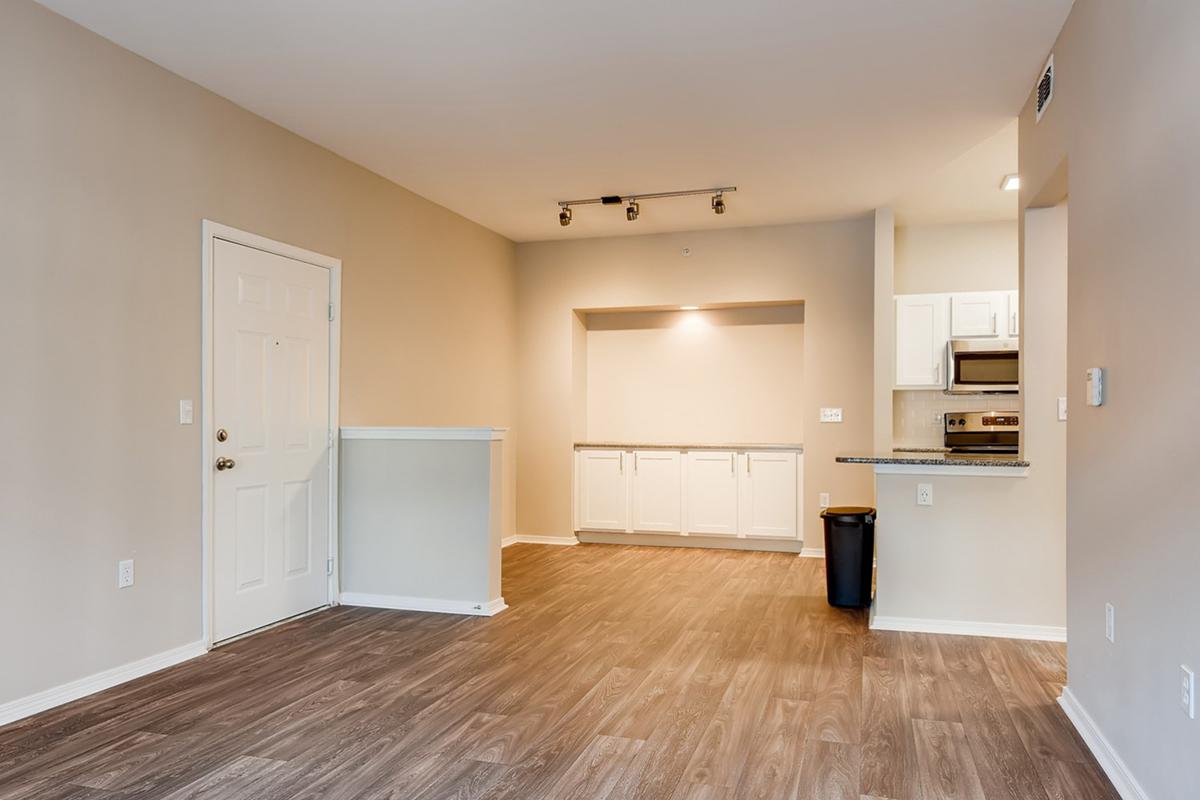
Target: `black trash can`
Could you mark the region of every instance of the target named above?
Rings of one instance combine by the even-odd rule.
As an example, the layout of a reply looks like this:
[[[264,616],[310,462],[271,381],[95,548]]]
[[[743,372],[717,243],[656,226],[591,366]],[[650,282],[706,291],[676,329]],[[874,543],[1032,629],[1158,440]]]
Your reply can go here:
[[[875,509],[867,507],[830,507],[821,512],[824,525],[826,575],[828,601],[831,606],[861,608],[869,606],[871,601],[872,571],[874,544]]]

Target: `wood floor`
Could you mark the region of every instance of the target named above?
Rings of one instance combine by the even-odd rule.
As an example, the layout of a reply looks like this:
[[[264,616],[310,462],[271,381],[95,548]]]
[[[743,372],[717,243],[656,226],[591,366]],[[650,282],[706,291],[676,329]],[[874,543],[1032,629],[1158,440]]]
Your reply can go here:
[[[0,729],[0,800],[191,798],[434,800],[439,798],[725,800],[736,798],[831,800],[854,799],[1116,800],[1116,795],[1054,702],[1066,674],[1062,645],[964,637],[867,632],[864,613],[830,609],[823,598],[823,561],[781,554],[585,545],[572,548],[519,544],[504,551],[504,593],[511,609],[492,619],[347,608],[334,609],[224,647],[186,664]]]

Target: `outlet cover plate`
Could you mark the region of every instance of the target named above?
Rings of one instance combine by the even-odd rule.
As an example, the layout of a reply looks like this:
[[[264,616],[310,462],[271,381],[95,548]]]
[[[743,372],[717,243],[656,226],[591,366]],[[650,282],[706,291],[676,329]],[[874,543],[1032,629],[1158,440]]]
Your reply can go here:
[[[917,505],[924,506],[933,506],[933,487],[931,483],[919,483],[917,486]]]
[[[826,408],[824,407],[820,409],[820,423],[841,423],[843,420],[843,412],[842,408]]]
[[[134,560],[121,560],[118,565],[118,588],[127,588],[133,586],[134,582]]]

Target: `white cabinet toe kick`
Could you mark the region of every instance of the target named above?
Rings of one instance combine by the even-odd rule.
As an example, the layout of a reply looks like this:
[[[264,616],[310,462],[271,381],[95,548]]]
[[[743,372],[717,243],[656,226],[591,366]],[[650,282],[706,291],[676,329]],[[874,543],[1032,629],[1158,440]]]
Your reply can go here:
[[[574,522],[581,539],[588,540],[588,532],[609,535],[593,537],[597,541],[614,542],[613,534],[626,534],[630,543],[731,547],[742,549],[797,550],[803,538],[802,511],[803,449],[798,445],[765,445],[719,449],[711,446],[670,448],[662,446],[575,445]]]

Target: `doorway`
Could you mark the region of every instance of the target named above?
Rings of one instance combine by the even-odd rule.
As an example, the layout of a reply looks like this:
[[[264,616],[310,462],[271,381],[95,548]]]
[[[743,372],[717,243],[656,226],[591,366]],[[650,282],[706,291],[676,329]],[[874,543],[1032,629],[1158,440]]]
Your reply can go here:
[[[203,394],[203,431],[205,640],[211,646],[331,604],[336,597],[336,446],[338,381],[340,261],[206,221],[204,225]]]

